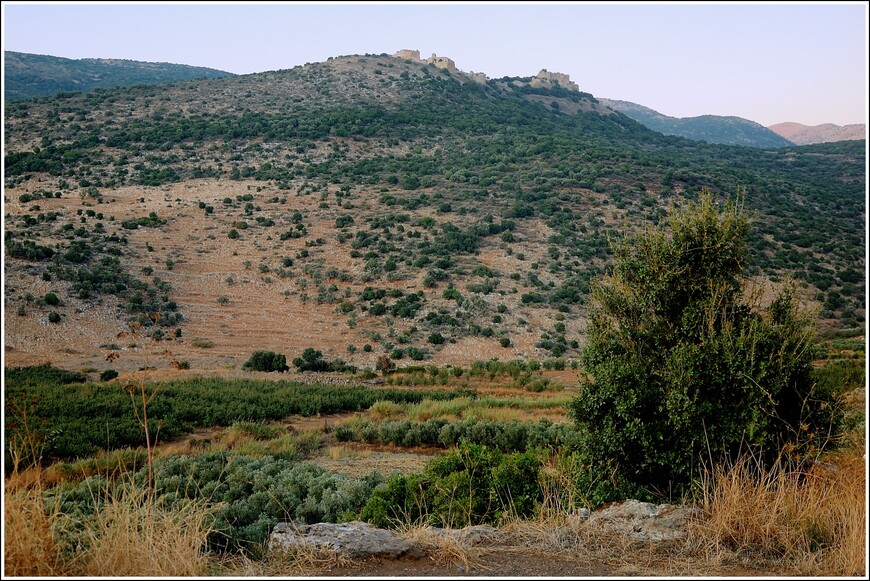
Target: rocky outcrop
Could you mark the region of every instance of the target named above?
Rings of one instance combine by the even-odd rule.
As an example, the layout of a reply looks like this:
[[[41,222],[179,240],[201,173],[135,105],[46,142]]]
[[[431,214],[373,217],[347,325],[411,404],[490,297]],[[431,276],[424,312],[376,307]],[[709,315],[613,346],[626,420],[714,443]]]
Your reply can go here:
[[[616,503],[591,513],[581,514],[577,518],[583,521],[583,527],[591,527],[604,531],[627,535],[637,540],[657,542],[682,539],[686,536],[689,519],[698,514],[697,509],[669,504],[654,504],[632,500]]]
[[[339,524],[327,523],[320,523],[312,525],[288,523],[278,523],[274,528],[269,541],[270,548],[285,551],[298,547],[332,550],[341,557],[352,559],[362,559],[373,557],[392,559],[407,558],[419,558],[425,555],[425,551],[418,545],[400,537],[387,530],[377,528],[367,523],[356,521]]]
[[[363,522],[355,521],[341,524],[323,523],[311,525],[288,523],[278,523],[270,536],[269,548],[287,551],[299,547],[333,551],[341,557],[352,559],[365,559],[371,557],[394,559],[423,557],[426,553],[424,546],[431,548],[431,541],[421,541],[423,545]],[[555,538],[573,539],[583,529],[615,534],[646,542],[662,542],[680,540],[686,538],[689,520],[698,515],[698,509],[670,504],[654,504],[632,500],[615,503],[593,512],[583,508],[564,525],[554,530]],[[488,525],[478,525],[457,529],[428,528],[434,535],[452,539],[466,546],[511,544],[510,538],[501,536],[499,530]]]
[[[445,529],[434,527],[430,530],[436,535],[451,538],[463,544],[472,546],[487,543],[492,541],[498,536],[498,531],[494,527],[487,525],[476,525],[458,529]]]

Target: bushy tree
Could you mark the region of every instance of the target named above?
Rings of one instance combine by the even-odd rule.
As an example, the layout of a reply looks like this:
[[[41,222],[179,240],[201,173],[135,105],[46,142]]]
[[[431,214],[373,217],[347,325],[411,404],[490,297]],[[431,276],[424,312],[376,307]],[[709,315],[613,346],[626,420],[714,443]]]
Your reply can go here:
[[[244,369],[250,369],[254,371],[275,372],[284,372],[290,368],[286,365],[286,359],[285,355],[269,351],[255,351],[249,359],[243,366]]]
[[[770,461],[784,448],[796,457],[817,448],[838,426],[832,394],[815,391],[810,377],[813,327],[791,291],[781,291],[766,308],[759,308],[758,298],[749,296],[743,275],[749,219],[736,202],[720,208],[705,190],[698,201],[670,215],[667,228],[651,229],[615,244],[615,265],[610,275],[593,287],[587,342],[581,355],[584,368],[593,378],[582,384],[579,395],[571,404],[571,414],[577,426],[595,501],[606,501],[629,495],[651,498],[657,494],[678,494],[686,489],[700,463],[734,458],[746,446],[764,451]]]
[[[299,372],[307,371],[324,372],[330,370],[330,364],[323,359],[323,354],[322,352],[309,347],[304,350],[301,356],[293,359],[293,364],[297,367]]]

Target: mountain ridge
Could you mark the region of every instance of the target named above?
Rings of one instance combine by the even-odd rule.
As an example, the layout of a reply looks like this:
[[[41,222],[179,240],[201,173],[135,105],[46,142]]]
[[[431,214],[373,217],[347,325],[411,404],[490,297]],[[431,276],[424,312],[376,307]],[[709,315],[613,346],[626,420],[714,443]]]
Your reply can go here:
[[[97,88],[104,89],[120,86],[194,80],[200,78],[221,78],[234,74],[209,68],[171,63],[163,63],[117,59],[91,58],[75,59],[10,51],[4,53],[4,96],[7,101],[25,99],[68,91],[85,91]]]
[[[620,100],[599,98],[600,102],[634,119],[649,128],[667,135],[676,135],[690,139],[728,145],[742,145],[754,147],[786,147],[794,144],[786,138],[753,121],[734,116],[705,115],[685,118],[671,117],[639,104]]]

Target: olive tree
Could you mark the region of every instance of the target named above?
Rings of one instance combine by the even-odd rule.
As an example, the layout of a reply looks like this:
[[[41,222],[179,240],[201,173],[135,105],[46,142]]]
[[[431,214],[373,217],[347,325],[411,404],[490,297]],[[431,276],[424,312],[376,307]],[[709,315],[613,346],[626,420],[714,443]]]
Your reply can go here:
[[[696,202],[670,214],[666,224],[614,243],[615,264],[609,276],[593,285],[586,344],[580,356],[584,370],[592,377],[583,383],[569,410],[579,432],[591,497],[598,502],[629,496],[652,498],[684,492],[701,463],[717,463],[737,456],[742,449],[761,450],[770,461],[784,450],[795,456],[817,450],[838,425],[832,394],[815,391],[811,378],[813,325],[791,289],[783,290],[763,308],[757,293],[749,293],[744,271],[750,220],[737,201],[718,206],[706,189]]]

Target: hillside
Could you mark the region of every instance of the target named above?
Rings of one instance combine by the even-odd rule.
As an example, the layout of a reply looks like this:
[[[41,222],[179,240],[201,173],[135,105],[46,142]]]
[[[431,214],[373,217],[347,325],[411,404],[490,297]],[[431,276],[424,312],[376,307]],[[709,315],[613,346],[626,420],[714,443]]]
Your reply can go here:
[[[157,63],[112,59],[71,59],[9,51],[5,51],[4,86],[4,96],[7,101],[24,99],[70,91],[77,92],[140,84],[153,84],[232,76],[231,73],[208,68],[166,63]]]
[[[819,306],[823,325],[838,327],[864,325],[865,148],[862,142],[767,149],[708,144],[657,134],[622,114],[607,111],[592,95],[559,87],[533,87],[519,79],[481,81],[463,73],[382,55],[356,55],[268,73],[153,86],[138,86],[7,103],[5,165],[6,365],[51,362],[101,370],[146,368],[166,350],[195,369],[239,369],[254,349],[275,350],[293,358],[309,346],[363,369],[385,355],[397,363],[467,364],[474,360],[576,357],[585,322],[585,296],[610,262],[609,238],[663,219],[669,208],[709,187],[721,199],[745,188],[747,205],[758,214],[751,236],[751,274],[762,280],[796,276],[809,303]],[[108,364],[107,352],[120,357]]]
[[[739,117],[707,115],[687,118],[675,118],[664,115],[656,111],[631,102],[607,99],[599,99],[603,104],[632,118],[652,130],[668,135],[673,135],[714,144],[739,145],[754,147],[782,147],[793,145],[788,139],[759,124]]]
[[[866,140],[866,129],[864,124],[853,124],[842,126],[828,123],[814,126],[810,126],[793,122],[787,122],[771,125],[769,129],[798,145],[804,145],[852,140]]]

